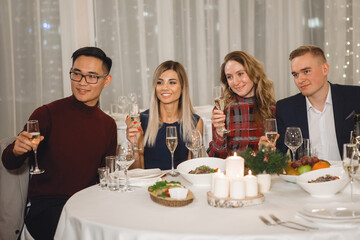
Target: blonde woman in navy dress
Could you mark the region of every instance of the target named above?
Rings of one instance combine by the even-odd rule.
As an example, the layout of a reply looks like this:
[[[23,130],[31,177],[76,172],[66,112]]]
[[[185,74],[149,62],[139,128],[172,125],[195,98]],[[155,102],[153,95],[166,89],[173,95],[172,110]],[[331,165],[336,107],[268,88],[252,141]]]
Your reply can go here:
[[[188,159],[190,155],[188,150],[185,145],[186,139],[188,139],[193,129],[199,130],[203,135],[203,120],[195,113],[190,99],[188,79],[184,68],[180,63],[173,61],[166,61],[159,65],[154,73],[153,79],[150,108],[140,114],[141,122],[137,129],[133,126],[128,117],[126,121],[127,125],[127,140],[134,142],[137,138],[137,143],[140,149],[140,160],[135,163],[133,167],[150,168],[159,168],[163,170],[171,169],[171,154],[166,145],[166,126],[176,126],[178,137],[178,145],[174,154],[174,168],[180,163]]]

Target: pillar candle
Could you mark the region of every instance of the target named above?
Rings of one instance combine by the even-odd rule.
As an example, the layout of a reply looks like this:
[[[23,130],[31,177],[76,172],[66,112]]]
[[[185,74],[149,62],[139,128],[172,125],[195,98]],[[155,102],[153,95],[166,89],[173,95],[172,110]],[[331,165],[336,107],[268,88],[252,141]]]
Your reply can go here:
[[[214,184],[214,196],[220,198],[227,198],[229,193],[229,187],[228,180],[223,173],[221,173],[215,177]]]
[[[215,178],[221,174],[222,174],[220,169],[218,169],[218,171],[214,173],[212,173],[211,180],[211,192],[214,193],[215,183]]]
[[[236,152],[235,151],[234,156],[230,156],[225,160],[226,164],[226,174],[229,179],[235,178],[237,176],[243,177],[244,175],[244,160],[241,156],[237,156]]]
[[[245,176],[246,193],[246,197],[254,197],[258,195],[258,188],[257,177],[253,175],[252,174],[251,170],[249,170],[248,175]]]
[[[258,184],[259,190],[261,193],[265,193],[269,191],[271,187],[271,175],[269,174],[258,174],[257,177]]]
[[[237,177],[230,180],[230,198],[233,199],[244,199],[245,197],[245,182],[243,178]]]

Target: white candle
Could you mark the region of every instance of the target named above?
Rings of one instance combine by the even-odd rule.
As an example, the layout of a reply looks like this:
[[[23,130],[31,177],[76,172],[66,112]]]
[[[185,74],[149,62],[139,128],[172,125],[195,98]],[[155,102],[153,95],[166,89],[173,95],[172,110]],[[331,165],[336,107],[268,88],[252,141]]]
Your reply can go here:
[[[243,177],[244,175],[244,160],[241,156],[237,156],[236,152],[235,151],[234,156],[230,156],[225,160],[226,166],[226,174],[229,179],[235,178],[237,176]]]
[[[230,198],[233,199],[244,199],[245,197],[245,182],[243,178],[238,177],[230,180]]]
[[[271,187],[271,175],[269,174],[258,174],[257,177],[258,184],[259,190],[261,193],[265,193],[269,191]]]
[[[211,192],[214,193],[215,183],[215,178],[221,174],[222,174],[220,169],[218,169],[218,171],[212,174],[211,179]]]
[[[258,195],[258,188],[257,177],[253,175],[252,174],[251,170],[249,170],[248,175],[245,176],[246,193],[246,197],[254,197]]]
[[[223,173],[221,173],[215,177],[214,188],[214,196],[220,198],[227,198],[229,193],[229,187],[228,180]]]

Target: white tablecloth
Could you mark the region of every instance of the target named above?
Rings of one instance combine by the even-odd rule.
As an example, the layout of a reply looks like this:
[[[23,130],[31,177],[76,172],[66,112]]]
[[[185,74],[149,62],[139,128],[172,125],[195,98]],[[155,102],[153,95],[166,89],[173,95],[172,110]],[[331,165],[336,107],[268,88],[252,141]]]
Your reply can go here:
[[[136,188],[135,192],[124,193],[101,190],[99,186],[93,186],[77,193],[67,202],[62,212],[55,237],[55,239],[103,239],[110,240],[114,239],[129,240],[137,239],[146,240],[170,240],[177,239],[188,240],[247,239],[314,239],[319,240],[324,239],[360,239],[360,226],[353,228],[329,228],[322,226],[316,231],[303,232],[289,229],[279,226],[267,226],[261,222],[258,216],[262,215],[270,219],[268,215],[272,213],[284,220],[291,220],[312,225],[296,215],[296,211],[302,208],[305,203],[323,203],[325,207],[329,202],[339,201],[348,201],[349,193],[341,193],[331,198],[322,199],[312,197],[295,184],[286,182],[278,177],[273,177],[273,185],[271,191],[265,194],[265,201],[262,205],[229,209],[212,207],[207,204],[206,193],[209,189],[203,188],[195,188],[181,178],[176,178],[193,191],[195,198],[192,204],[177,208],[166,207],[153,202],[150,198],[146,187]],[[174,178],[167,177],[167,181]]]

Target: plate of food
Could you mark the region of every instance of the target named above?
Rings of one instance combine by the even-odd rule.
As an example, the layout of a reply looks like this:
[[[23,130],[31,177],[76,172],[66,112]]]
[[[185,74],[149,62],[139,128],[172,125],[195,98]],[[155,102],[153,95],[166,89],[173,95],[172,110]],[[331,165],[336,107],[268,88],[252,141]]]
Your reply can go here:
[[[191,203],[194,199],[194,195],[191,191],[186,188],[178,181],[168,181],[158,181],[153,185],[148,187],[148,191],[152,200],[153,201],[159,204],[170,207],[180,207],[185,206]]]

